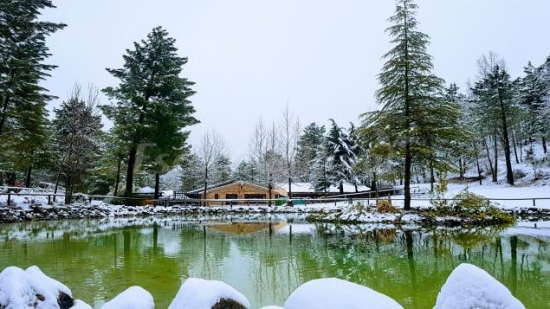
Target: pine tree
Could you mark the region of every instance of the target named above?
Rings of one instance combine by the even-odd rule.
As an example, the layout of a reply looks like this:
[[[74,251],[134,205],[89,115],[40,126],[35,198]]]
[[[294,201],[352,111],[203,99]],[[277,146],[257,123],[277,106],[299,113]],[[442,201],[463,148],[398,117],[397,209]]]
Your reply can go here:
[[[204,168],[202,164],[202,160],[194,153],[190,153],[183,156],[180,161],[181,175],[181,186],[183,191],[185,192],[197,189],[201,187],[204,183]]]
[[[472,90],[479,110],[483,111],[482,117],[478,120],[487,126],[494,128],[495,132],[499,132],[500,137],[502,141],[505,157],[507,184],[514,185],[514,179],[511,162],[510,141],[510,131],[512,115],[518,111],[513,99],[514,95],[512,82],[506,69],[496,64],[486,76],[476,82]]]
[[[253,183],[257,183],[258,177],[257,172],[258,174],[259,169],[257,168],[255,163],[250,161],[244,160],[243,159],[235,169],[231,177],[235,180],[242,181],[247,181]]]
[[[298,145],[296,161],[296,172],[302,180],[307,182],[311,181],[311,176],[315,159],[317,156],[317,152],[318,146],[324,142],[324,137],[326,130],[324,126],[320,126],[313,122],[304,128],[303,132],[299,137],[297,145]]]
[[[65,203],[70,203],[72,199],[72,195],[77,181],[89,170],[99,157],[101,130],[102,126],[101,121],[101,115],[98,113],[96,101],[93,99],[87,102],[80,96],[80,90],[77,86],[68,100],[63,102],[60,108],[55,110],[56,117],[52,122],[54,130],[54,148],[58,151],[57,164],[60,174],[64,177],[66,190],[65,197]]]
[[[47,102],[55,97],[48,94],[47,90],[38,84],[48,76],[48,72],[53,70],[56,66],[43,63],[50,56],[46,43],[47,36],[65,27],[65,24],[38,21],[42,9],[55,8],[50,0],[23,1],[13,0],[0,1],[0,143],[3,149],[0,155],[0,159],[4,168],[13,169],[21,166],[28,170],[27,184],[30,182],[30,172],[33,164],[42,158],[49,138],[47,130],[49,124],[46,106]]]
[[[545,63],[539,67],[534,67],[530,61],[524,69],[525,76],[519,80],[519,91],[520,103],[526,107],[528,112],[528,127],[527,131],[531,135],[530,138],[535,137],[541,137],[543,148],[545,153],[547,152],[546,139],[548,126],[547,124],[550,113],[547,102],[550,91],[550,80],[547,79],[545,67],[550,65],[550,57]]]
[[[212,175],[209,179],[212,179],[212,183],[220,183],[225,182],[230,180],[232,174],[231,165],[231,161],[228,155],[222,153],[215,158],[213,166],[211,169]]]
[[[188,133],[182,129],[199,122],[191,115],[195,112],[188,98],[195,93],[190,87],[195,83],[179,76],[182,71],[182,66],[187,63],[187,58],[178,57],[174,39],[169,37],[167,31],[158,26],[140,43],[134,43],[134,49],[125,51],[123,69],[106,69],[110,74],[120,80],[119,86],[106,88],[103,90],[114,103],[102,106],[105,115],[115,123],[111,131],[113,135],[119,138],[127,155],[127,166],[125,195],[132,195],[134,179],[134,171],[137,167],[138,150],[141,146],[146,152],[145,157],[151,169],[158,175],[178,163],[176,158],[184,152]]]
[[[330,119],[331,127],[325,139],[327,147],[327,151],[329,156],[328,159],[331,168],[328,173],[331,184],[339,188],[341,194],[343,194],[343,185],[345,182],[349,182],[353,174],[353,166],[357,157],[353,151],[353,147],[347,135],[343,132],[342,128],[337,125],[333,119]]]
[[[437,143],[441,142],[456,129],[442,126],[440,122],[443,118],[451,118],[457,115],[455,107],[441,99],[443,81],[432,73],[432,58],[427,52],[429,37],[425,34],[417,30],[416,11],[418,7],[412,0],[397,0],[396,14],[388,19],[393,24],[387,30],[392,38],[391,42],[395,46],[383,56],[386,61],[378,77],[381,87],[376,93],[377,101],[384,105],[379,112],[370,115],[364,122],[371,130],[383,132],[387,132],[388,139],[380,142],[390,143],[392,147],[404,161],[404,181],[405,209],[410,209],[411,194],[410,189],[413,165],[415,161],[419,162],[427,155],[433,153]],[[434,142],[427,143],[425,136],[431,136]],[[452,122],[445,119],[446,124]]]
[[[329,160],[330,152],[329,148],[327,143],[323,139],[323,142],[317,145],[315,152],[316,156],[313,161],[311,168],[310,180],[312,188],[315,192],[327,192],[331,185],[329,176],[332,169],[331,160]]]

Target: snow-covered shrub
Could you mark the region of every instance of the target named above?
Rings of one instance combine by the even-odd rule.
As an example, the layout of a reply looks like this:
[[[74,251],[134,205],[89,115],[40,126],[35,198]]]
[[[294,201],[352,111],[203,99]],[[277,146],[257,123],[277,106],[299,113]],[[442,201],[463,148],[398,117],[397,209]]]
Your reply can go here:
[[[513,172],[514,179],[519,179],[523,178],[527,175],[523,170],[519,169],[514,169]]]
[[[508,213],[498,208],[495,203],[493,203],[484,196],[470,192],[466,188],[453,197],[452,208],[452,213],[449,214],[457,215],[463,217],[469,217],[481,225],[483,222],[497,224],[510,224],[515,222],[515,218]]]

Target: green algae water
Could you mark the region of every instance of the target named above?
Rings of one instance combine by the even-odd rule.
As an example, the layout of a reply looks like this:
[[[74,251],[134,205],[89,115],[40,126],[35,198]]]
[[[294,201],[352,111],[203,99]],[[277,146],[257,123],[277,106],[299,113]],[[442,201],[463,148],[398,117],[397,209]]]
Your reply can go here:
[[[308,280],[329,277],[336,277],[367,286],[390,296],[407,308],[433,308],[438,292],[452,270],[461,263],[470,263],[481,267],[505,285],[529,308],[550,308],[550,238],[548,230],[517,228],[503,230],[486,228],[445,230],[441,229],[425,230],[376,225],[337,226],[330,224],[309,224],[297,218],[255,216],[253,220],[233,217],[215,218],[178,217],[159,219],[109,219],[93,221],[40,222],[0,225],[0,269],[10,266],[27,267],[35,264],[49,276],[62,282],[72,290],[75,298],[81,299],[96,308],[132,285],[142,286],[154,296],[156,308],[167,308],[185,279],[191,277],[221,280],[233,286],[247,297],[255,308],[270,305],[282,305],[291,292]]]

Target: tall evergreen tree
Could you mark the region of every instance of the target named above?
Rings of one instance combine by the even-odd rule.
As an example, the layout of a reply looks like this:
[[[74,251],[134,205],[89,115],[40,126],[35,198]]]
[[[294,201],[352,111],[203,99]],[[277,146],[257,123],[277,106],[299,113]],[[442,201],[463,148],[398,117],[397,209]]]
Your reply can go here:
[[[404,181],[405,209],[410,209],[411,193],[410,188],[413,163],[434,152],[435,144],[428,145],[424,137],[430,136],[435,140],[444,140],[455,128],[442,127],[439,122],[444,118],[456,116],[455,108],[440,98],[444,81],[432,73],[432,58],[427,51],[429,36],[417,30],[418,23],[416,17],[416,11],[419,7],[411,0],[397,0],[396,13],[388,19],[393,25],[387,29],[394,47],[383,56],[386,61],[378,77],[381,87],[376,93],[377,101],[384,105],[379,112],[370,115],[365,122],[370,129],[388,132],[388,138],[385,142],[392,144],[394,149],[404,162]],[[445,119],[443,123],[451,123]]]
[[[514,185],[514,179],[511,162],[510,141],[510,131],[512,115],[517,111],[517,107],[513,99],[514,94],[512,82],[506,69],[497,64],[491,70],[485,77],[476,82],[472,90],[476,99],[475,101],[478,105],[478,109],[483,111],[482,117],[479,120],[483,123],[493,126],[497,132],[500,132],[500,136],[504,150],[506,169],[506,175],[507,181],[510,185]]]
[[[114,103],[102,106],[104,114],[115,123],[111,133],[120,139],[127,155],[127,166],[125,194],[129,195],[133,192],[134,174],[139,147],[146,148],[146,157],[150,162],[154,161],[160,164],[152,164],[154,169],[157,174],[176,164],[175,157],[184,152],[188,133],[182,129],[199,122],[192,115],[195,111],[188,98],[195,93],[190,88],[194,83],[180,76],[183,65],[187,63],[187,58],[177,56],[177,49],[173,38],[168,37],[168,32],[160,27],[156,27],[141,43],[134,43],[134,49],[125,51],[123,69],[106,69],[110,74],[120,80],[119,86],[102,89]]]
[[[65,27],[64,24],[38,20],[41,10],[55,7],[50,0],[23,1],[17,0],[2,0],[0,4],[0,140],[3,150],[0,154],[0,160],[4,163],[17,161],[30,171],[32,165],[43,152],[48,139],[47,129],[49,125],[47,118],[46,103],[54,97],[48,94],[48,90],[38,84],[48,76],[48,72],[52,70],[57,66],[45,64],[44,61],[50,56],[46,43],[47,36]],[[11,166],[3,166],[11,169],[15,167],[12,163]]]

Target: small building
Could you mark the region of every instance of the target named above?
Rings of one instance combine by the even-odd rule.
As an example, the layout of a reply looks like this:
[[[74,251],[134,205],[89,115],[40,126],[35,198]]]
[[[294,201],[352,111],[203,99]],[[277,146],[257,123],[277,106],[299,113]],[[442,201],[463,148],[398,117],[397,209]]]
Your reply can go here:
[[[210,200],[207,204],[210,205],[225,205],[232,203],[232,200],[241,200],[238,204],[247,204],[245,200],[254,200],[254,203],[262,202],[257,200],[264,200],[269,198],[269,189],[265,187],[248,182],[242,181],[230,181],[207,187],[206,192],[206,196],[204,196],[204,188],[191,191],[186,194],[188,197],[193,198]],[[271,193],[271,198],[274,199],[287,197],[287,192],[283,189],[277,186],[273,186]],[[219,203],[211,200],[222,200]]]

